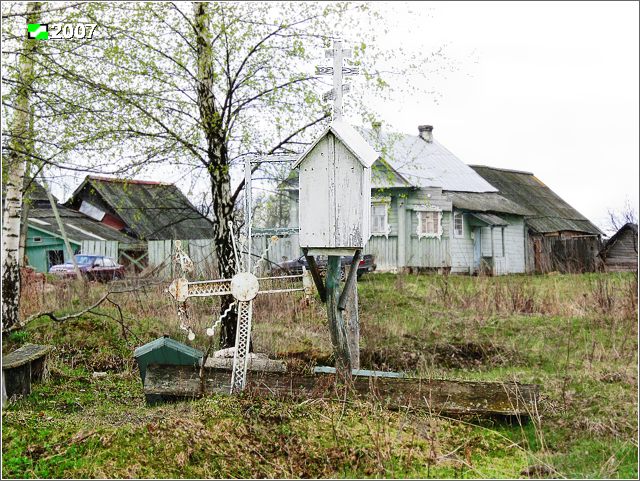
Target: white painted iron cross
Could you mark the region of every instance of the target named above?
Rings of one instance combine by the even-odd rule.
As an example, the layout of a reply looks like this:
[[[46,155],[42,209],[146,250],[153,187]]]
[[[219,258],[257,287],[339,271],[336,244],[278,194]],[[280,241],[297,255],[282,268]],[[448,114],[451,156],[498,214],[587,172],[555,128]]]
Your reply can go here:
[[[333,110],[333,121],[342,118],[342,96],[343,92],[349,91],[349,84],[343,84],[343,76],[354,75],[359,73],[359,67],[343,67],[343,58],[351,58],[351,49],[342,49],[342,41],[336,40],[332,49],[326,49],[326,57],[333,57],[333,67],[328,67],[316,66],[316,75],[333,75],[333,89],[327,92],[323,96],[323,100],[334,99]]]
[[[195,339],[195,334],[187,322],[186,302],[188,298],[195,297],[224,296],[232,295],[235,300],[213,325],[206,330],[207,336],[214,336],[216,329],[236,303],[238,312],[235,349],[231,381],[231,393],[241,392],[245,387],[248,362],[252,319],[252,300],[259,294],[283,293],[301,291],[309,292],[312,284],[303,268],[303,275],[290,275],[258,278],[255,273],[272,244],[267,247],[256,264],[252,273],[251,268],[252,241],[251,236],[251,171],[250,160],[245,162],[245,178],[246,206],[245,210],[246,234],[246,252],[239,253],[231,222],[229,223],[237,269],[237,273],[230,279],[223,279],[199,281],[187,281],[186,274],[193,271],[193,263],[182,249],[181,241],[175,241],[175,260],[182,270],[181,277],[174,279],[168,289],[169,294],[179,303],[178,312],[181,328],[189,332],[188,336],[190,340]],[[261,284],[278,279],[303,279],[303,288],[283,288],[263,289]],[[272,236],[272,243],[278,240],[277,236]],[[242,263],[240,254],[245,254]]]

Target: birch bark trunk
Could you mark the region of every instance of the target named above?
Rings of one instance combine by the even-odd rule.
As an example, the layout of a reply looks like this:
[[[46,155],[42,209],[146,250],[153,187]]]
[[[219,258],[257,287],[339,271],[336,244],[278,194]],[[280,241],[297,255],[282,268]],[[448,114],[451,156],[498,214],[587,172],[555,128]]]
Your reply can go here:
[[[19,322],[20,285],[19,254],[20,233],[22,206],[22,193],[31,135],[30,122],[30,105],[31,89],[34,79],[34,57],[38,49],[38,40],[26,38],[23,44],[24,51],[19,60],[21,75],[18,81],[13,120],[10,129],[10,148],[4,166],[7,172],[5,203],[3,211],[2,240],[2,323],[3,331]],[[28,2],[27,7],[27,23],[38,23],[42,2]]]
[[[194,3],[195,18],[197,69],[198,78],[197,85],[197,103],[199,108],[201,125],[207,144],[208,169],[211,185],[214,221],[213,235],[215,242],[219,273],[222,278],[231,279],[237,271],[233,249],[232,228],[228,223],[233,220],[233,203],[231,195],[228,154],[226,150],[225,133],[222,114],[216,107],[214,91],[214,57],[211,46],[212,36],[209,10],[206,3]],[[237,318],[237,310],[233,307],[222,321],[220,336],[220,349],[235,346]],[[225,312],[234,301],[232,296],[221,297],[221,312]]]

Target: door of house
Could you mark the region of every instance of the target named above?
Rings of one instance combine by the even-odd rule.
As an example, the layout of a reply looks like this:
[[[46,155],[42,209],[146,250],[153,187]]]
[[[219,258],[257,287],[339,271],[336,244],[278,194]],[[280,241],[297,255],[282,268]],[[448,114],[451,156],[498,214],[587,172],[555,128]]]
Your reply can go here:
[[[63,250],[47,250],[47,273],[53,265],[64,264],[64,255]]]
[[[474,255],[474,259],[473,266],[474,272],[479,272],[480,268],[481,258],[481,227],[474,227],[473,231],[474,235],[473,248]]]

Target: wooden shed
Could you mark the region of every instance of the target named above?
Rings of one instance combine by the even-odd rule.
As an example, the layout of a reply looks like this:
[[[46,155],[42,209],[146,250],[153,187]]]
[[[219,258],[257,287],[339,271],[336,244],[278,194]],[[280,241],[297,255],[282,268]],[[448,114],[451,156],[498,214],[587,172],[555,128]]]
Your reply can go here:
[[[309,249],[309,254],[351,255],[357,249],[364,248],[370,236],[371,180],[371,167],[379,155],[354,128],[340,120],[334,120],[292,167],[299,169],[299,182],[300,202],[299,207],[300,247]]]
[[[611,272],[628,271],[638,271],[638,224],[628,223],[622,227],[606,242],[598,254],[603,263],[605,271]]]

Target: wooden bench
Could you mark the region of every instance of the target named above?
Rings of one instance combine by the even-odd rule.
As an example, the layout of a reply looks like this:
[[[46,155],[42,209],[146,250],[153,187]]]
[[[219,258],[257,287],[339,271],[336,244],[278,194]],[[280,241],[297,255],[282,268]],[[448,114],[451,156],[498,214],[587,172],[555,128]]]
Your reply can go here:
[[[46,361],[47,355],[51,350],[53,346],[30,344],[26,344],[2,358],[2,396],[4,400],[22,396],[28,396],[31,392],[31,382],[41,381],[46,370]]]

